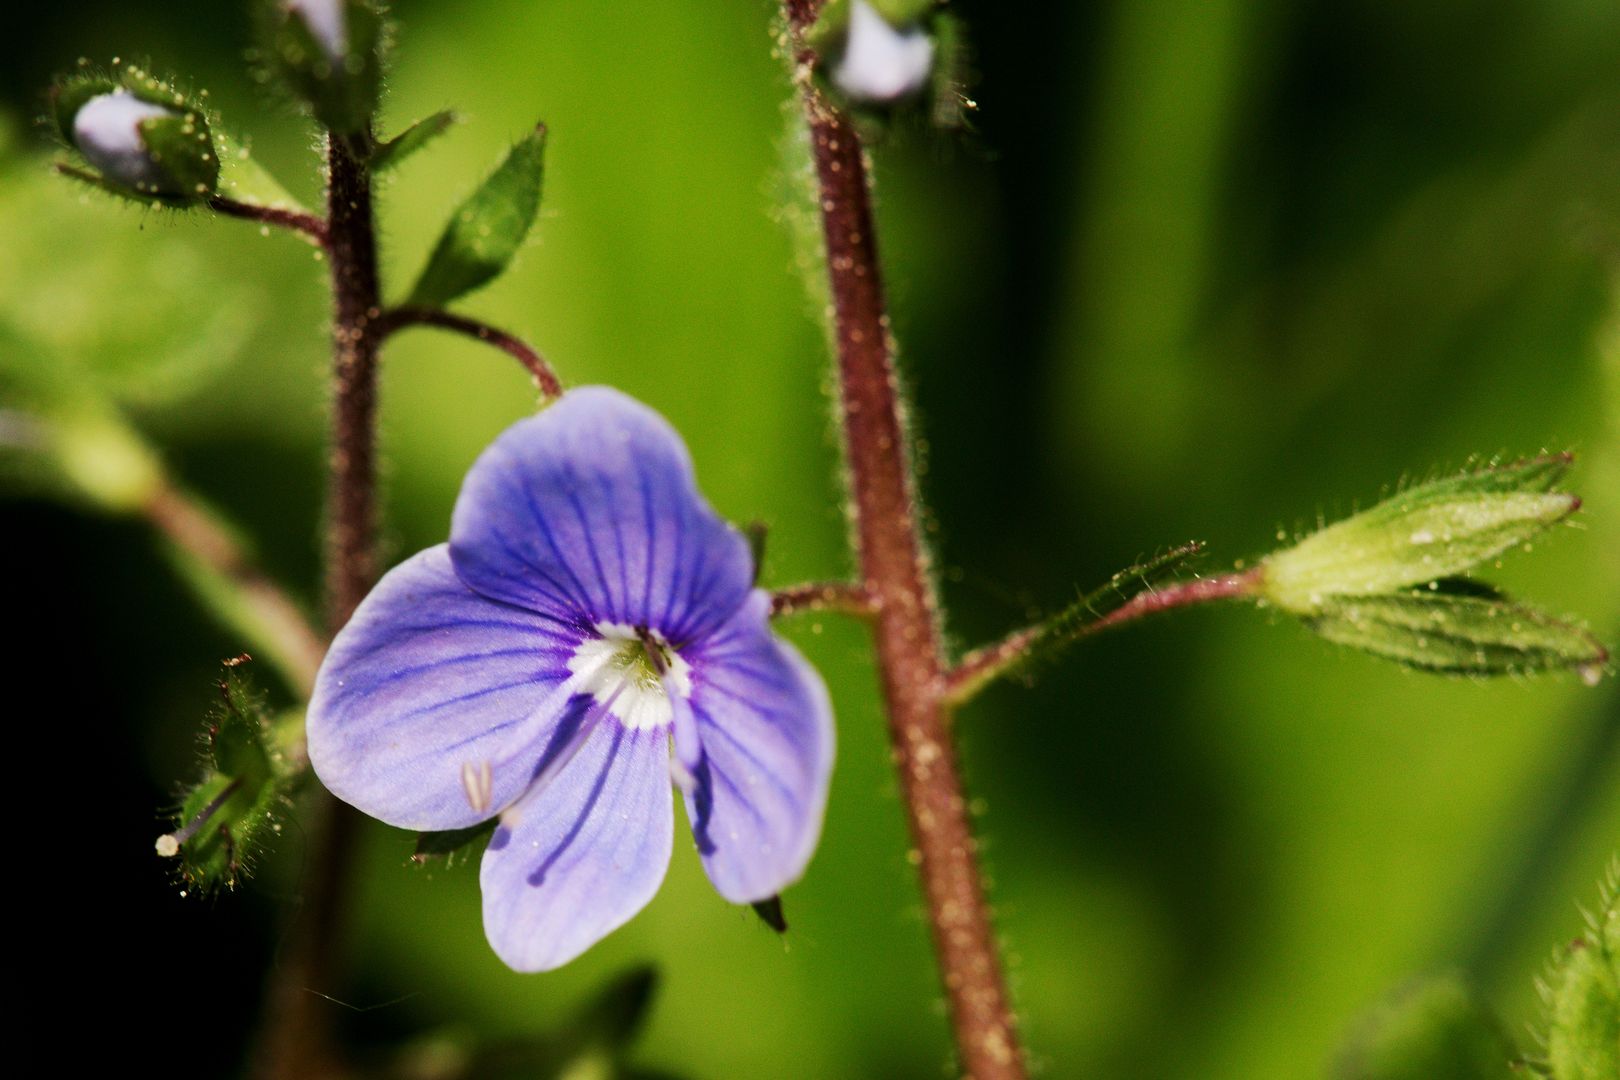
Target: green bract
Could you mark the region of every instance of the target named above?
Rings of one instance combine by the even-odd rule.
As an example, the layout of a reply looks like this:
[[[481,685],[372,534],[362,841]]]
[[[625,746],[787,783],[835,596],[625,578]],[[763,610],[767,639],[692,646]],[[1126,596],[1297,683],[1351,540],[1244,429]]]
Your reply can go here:
[[[1269,556],[1263,564],[1259,595],[1288,612],[1307,617],[1321,614],[1333,597],[1385,594],[1459,574],[1523,542],[1578,509],[1581,501],[1573,495],[1548,490],[1570,465],[1570,456],[1560,455],[1495,467],[1413,487],[1367,510],[1321,530],[1288,549]]]

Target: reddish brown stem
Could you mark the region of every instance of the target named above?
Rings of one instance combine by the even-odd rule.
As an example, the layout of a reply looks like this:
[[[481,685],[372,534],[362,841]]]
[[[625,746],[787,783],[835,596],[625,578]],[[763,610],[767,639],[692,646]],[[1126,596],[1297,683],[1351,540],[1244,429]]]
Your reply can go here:
[[[943,652],[918,529],[921,522],[893,360],[863,149],[853,126],[818,92],[808,74],[814,58],[801,39],[819,11],[819,0],[784,0],[789,24],[801,43],[797,53],[798,81],[808,119],[818,185],[835,322],[841,414],[861,577],[874,608],[875,648],[900,782],[962,1070],[977,1080],[1019,1080],[1026,1071],[976,860],[976,847],[943,694]]]
[[[811,611],[834,611],[868,617],[875,612],[872,600],[865,587],[849,582],[811,582],[773,590],[771,596],[771,615],[776,617]]]
[[[1057,644],[1075,640],[1163,611],[1247,595],[1252,591],[1258,579],[1258,570],[1174,583],[1159,589],[1138,594],[1119,607],[1095,620],[1069,631]],[[946,698],[954,704],[959,704],[991,681],[1015,669],[1025,661],[1050,632],[1046,625],[1038,625],[1017,631],[1001,641],[969,653],[946,675]]]
[[[376,574],[376,383],[378,351],[383,336],[370,174],[344,138],[333,135],[327,141],[328,192],[327,247],[334,300],[334,346],[332,426],[326,552],[326,621],[330,634],[342,628],[374,582]],[[341,964],[344,908],[358,825],[357,813],[322,790],[316,792],[306,831],[312,858],[301,910],[296,914],[270,987],[260,1075],[270,1080],[339,1077],[347,1074],[331,1031],[324,993],[331,987]]]
[[[559,397],[563,391],[562,383],[549,364],[540,353],[517,336],[474,319],[437,309],[409,307],[393,308],[384,314],[379,333],[384,338],[408,326],[428,326],[462,334],[496,347],[519,361],[532,377],[543,398],[550,400]]]
[[[210,208],[225,215],[299,232],[316,244],[324,247],[327,242],[327,223],[318,216],[301,211],[273,208],[251,203],[245,203],[215,194],[208,199],[207,204]]]

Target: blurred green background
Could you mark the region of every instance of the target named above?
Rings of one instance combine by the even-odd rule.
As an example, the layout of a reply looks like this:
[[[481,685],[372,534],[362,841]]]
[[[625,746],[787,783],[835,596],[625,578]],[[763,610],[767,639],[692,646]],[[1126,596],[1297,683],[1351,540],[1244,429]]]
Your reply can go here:
[[[1168,543],[1203,538],[1220,566],[1469,454],[1573,447],[1587,512],[1496,575],[1509,588],[1620,640],[1620,5],[1589,0],[968,2],[981,108],[968,138],[899,125],[876,148],[882,236],[954,641],[983,642]],[[1265,1080],[1320,1075],[1356,1015],[1412,973],[1466,963],[1516,1032],[1536,1014],[1532,980],[1620,843],[1620,682],[1589,690],[1572,677],[1481,683],[1422,677],[1329,647],[1250,611],[1209,609],[1089,642],[1031,688],[998,688],[962,713],[960,730],[1024,1031],[1045,1075]],[[455,202],[536,117],[552,130],[542,223],[515,269],[465,307],[531,336],[570,383],[616,383],[666,413],[689,439],[706,493],[730,518],[770,523],[770,583],[841,574],[848,567],[822,344],[778,213],[786,89],[766,3],[397,0],[402,27],[385,126],[453,104],[469,119],[382,191],[385,286],[405,287]],[[0,53],[0,347],[129,374],[134,415],[181,477],[246,526],[272,570],[313,603],[322,470],[326,287],[308,246],[243,224],[125,208],[48,176],[49,146],[32,125],[50,75],[80,58],[139,57],[190,78],[296,194],[315,196],[310,128],[262,100],[243,62],[248,16],[219,0],[77,0],[16,10]],[[792,932],[783,940],[713,894],[687,844],[647,911],[563,972],[511,974],[482,942],[474,864],[418,870],[406,834],[370,830],[349,942],[353,979],[320,990],[358,1046],[450,1025],[498,1036],[550,1029],[616,971],[647,960],[663,979],[636,1061],[690,1077],[939,1077],[950,1054],[862,629],[806,616],[786,627],[833,687],[841,744],[825,837],[808,877],[785,896]],[[39,976],[68,999],[88,993],[152,1040],[107,1048],[123,1066],[182,1060],[189,1075],[237,1068],[305,866],[299,831],[243,892],[182,900],[151,851],[162,805],[192,769],[192,745],[217,661],[244,647],[199,612],[140,527],[57,505],[13,476],[0,511],[9,560],[46,589],[21,670],[55,688],[45,710],[22,710],[20,761],[72,798],[54,797]],[[492,436],[533,407],[530,385],[501,354],[423,330],[390,345],[383,388],[389,559],[442,540],[462,472]]]

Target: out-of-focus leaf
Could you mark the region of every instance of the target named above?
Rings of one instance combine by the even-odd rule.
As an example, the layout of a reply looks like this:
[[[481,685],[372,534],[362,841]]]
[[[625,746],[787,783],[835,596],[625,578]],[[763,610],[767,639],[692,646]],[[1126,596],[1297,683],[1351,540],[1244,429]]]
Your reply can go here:
[[[1424,979],[1398,991],[1364,1017],[1340,1054],[1332,1074],[1335,1080],[1511,1080],[1520,1075],[1512,1065],[1517,1053],[1499,1022],[1459,977],[1448,975]]]
[[[542,186],[546,129],[540,124],[513,146],[504,160],[452,216],[407,301],[411,306],[440,307],[492,280],[507,268],[530,230],[538,212]]]
[[[8,340],[0,342],[0,368],[13,369],[37,389],[50,381],[71,398],[95,397],[133,406],[174,402],[198,390],[230,365],[262,301],[243,279],[219,274],[191,230],[163,227],[162,211],[134,211],[62,182],[43,159],[9,150],[0,142],[0,237],[4,237],[5,257],[0,259],[0,323],[9,325]]]

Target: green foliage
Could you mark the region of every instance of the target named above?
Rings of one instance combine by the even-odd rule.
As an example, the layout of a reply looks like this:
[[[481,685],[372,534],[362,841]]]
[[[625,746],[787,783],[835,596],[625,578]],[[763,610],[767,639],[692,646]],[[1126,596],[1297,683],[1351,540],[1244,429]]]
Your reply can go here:
[[[459,117],[451,110],[441,110],[415,122],[395,137],[377,145],[370,159],[370,165],[374,173],[381,173],[394,168],[459,122]]]
[[[452,215],[407,301],[410,306],[439,307],[489,282],[505,270],[521,246],[535,220],[541,196],[546,135],[545,125],[538,125],[514,145],[500,165]]]
[[[300,774],[278,740],[262,697],[253,690],[244,670],[247,656],[226,662],[218,688],[220,700],[212,710],[203,734],[203,777],[185,796],[176,813],[174,830],[159,837],[155,848],[160,857],[178,859],[179,874],[189,889],[233,888],[250,868],[254,858],[280,830],[280,820],[288,805],[288,796]]]
[[[620,972],[572,1016],[543,1033],[498,1041],[479,1041],[459,1031],[446,1031],[406,1046],[398,1056],[399,1075],[432,1076],[441,1080],[531,1080],[540,1076],[575,1080],[637,1080],[668,1075],[643,1072],[625,1061],[646,1020],[658,988],[658,971],[647,965]]]
[[[1529,608],[1511,603],[1497,595],[1465,595],[1449,582],[1434,582],[1430,588],[1384,595],[1326,598],[1304,624],[1330,642],[1357,648],[1414,668],[1451,674],[1496,675],[1567,669],[1578,669],[1595,681],[1609,656],[1604,648],[1589,632]]]
[[[1290,548],[1267,557],[1262,570],[1261,595],[1284,610],[1307,617],[1321,613],[1330,597],[1379,595],[1462,573],[1525,541],[1580,508],[1579,498],[1550,490],[1567,468],[1572,458],[1566,454],[1495,466],[1410,488],[1361,513],[1316,532]]]
[[[1399,990],[1364,1017],[1338,1057],[1332,1073],[1334,1080],[1510,1080],[1518,1074],[1513,1065],[1517,1053],[1496,1017],[1456,974],[1427,977]]]
[[[1613,1080],[1620,1075],[1620,863],[1611,870],[1598,911],[1588,918],[1588,933],[1561,950],[1545,986],[1547,1063],[1554,1080]]]

